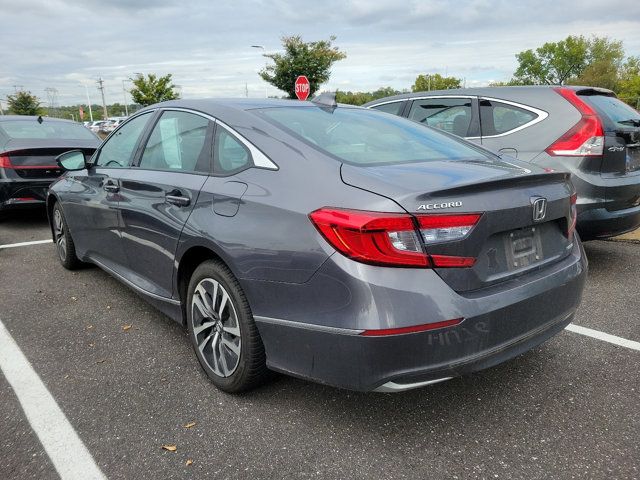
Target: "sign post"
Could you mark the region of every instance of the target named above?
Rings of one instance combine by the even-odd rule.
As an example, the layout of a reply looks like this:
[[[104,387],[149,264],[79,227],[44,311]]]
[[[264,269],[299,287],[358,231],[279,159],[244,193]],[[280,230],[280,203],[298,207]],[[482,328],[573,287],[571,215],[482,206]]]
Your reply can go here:
[[[310,93],[310,85],[309,81],[307,77],[303,75],[297,77],[295,81],[295,93],[298,99],[304,102],[308,97]]]

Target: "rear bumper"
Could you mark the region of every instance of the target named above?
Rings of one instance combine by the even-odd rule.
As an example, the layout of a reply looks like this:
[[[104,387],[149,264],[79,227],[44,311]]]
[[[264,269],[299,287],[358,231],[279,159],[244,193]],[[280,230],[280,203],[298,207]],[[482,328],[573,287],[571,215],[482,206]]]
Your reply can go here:
[[[377,282],[368,286],[376,297],[376,309],[372,310],[353,286],[350,297],[341,297],[342,305],[354,313],[342,323],[348,327],[295,321],[260,315],[260,301],[254,309],[256,321],[266,349],[268,366],[274,370],[329,385],[360,391],[396,391],[409,389],[487,368],[512,358],[547,340],[570,323],[579,304],[586,279],[587,266],[582,247],[576,242],[572,255],[544,273],[540,272],[527,279],[521,278],[508,285],[498,285],[462,297],[449,289],[447,296],[436,283],[414,285],[415,289],[387,288]],[[364,329],[394,327],[410,315],[410,310],[418,317],[436,320],[464,317],[464,321],[457,326],[417,333],[378,337],[359,335]],[[324,312],[336,319],[341,311],[325,303]],[[421,292],[424,304],[410,297],[417,291]],[[307,315],[300,313],[299,318],[305,318],[312,313],[313,307],[307,306]],[[300,302],[305,294],[301,292],[295,299]],[[358,314],[364,315],[360,320],[353,318]]]
[[[578,214],[577,224],[577,228],[582,239],[586,240],[600,238],[605,238],[620,235],[636,229],[640,227],[640,206],[622,210],[610,211],[605,208],[599,208],[587,210]]]
[[[0,179],[0,210],[5,210],[21,208],[36,207],[41,206],[45,204],[47,191],[53,180],[33,180],[11,179]]]

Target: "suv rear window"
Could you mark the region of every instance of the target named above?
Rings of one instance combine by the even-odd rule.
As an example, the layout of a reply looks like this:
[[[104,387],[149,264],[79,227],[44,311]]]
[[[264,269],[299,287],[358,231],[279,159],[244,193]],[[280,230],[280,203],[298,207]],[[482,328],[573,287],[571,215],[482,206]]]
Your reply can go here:
[[[0,129],[4,134],[10,138],[21,139],[34,139],[91,140],[96,140],[96,137],[81,124],[68,123],[64,122],[55,122],[44,119],[41,124],[34,120],[24,120],[6,121],[0,122]]]
[[[623,128],[630,128],[637,127],[640,120],[640,114],[631,107],[614,96],[600,95],[581,95],[578,93],[583,100],[596,110],[599,115],[603,117],[603,121],[607,130]]]
[[[360,165],[394,164],[401,163],[443,160],[467,160],[483,158],[489,159],[488,154],[483,151],[447,135],[400,117],[384,115],[374,111],[356,108],[340,107],[333,110],[329,109],[306,107],[282,107],[257,110],[266,118],[321,151],[348,163]]]

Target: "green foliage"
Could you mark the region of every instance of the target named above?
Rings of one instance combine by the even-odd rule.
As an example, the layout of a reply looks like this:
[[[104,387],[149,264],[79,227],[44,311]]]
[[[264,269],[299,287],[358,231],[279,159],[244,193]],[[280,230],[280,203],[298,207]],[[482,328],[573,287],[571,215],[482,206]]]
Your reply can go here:
[[[29,91],[19,91],[12,95],[7,96],[8,109],[10,114],[19,115],[38,115],[42,113],[42,109],[40,107],[41,103],[38,98]]]
[[[306,75],[310,84],[310,96],[314,94],[322,84],[329,80],[331,66],[338,61],[346,58],[346,54],[331,44],[337,38],[333,35],[327,40],[312,42],[303,42],[300,35],[285,37],[281,38],[285,53],[264,54],[268,58],[272,59],[275,64],[266,66],[259,74],[261,78],[288,94],[290,98],[296,98],[295,91],[295,79],[301,75]]]
[[[349,92],[337,91],[336,94],[336,101],[339,103],[354,105],[362,105],[366,103],[377,99],[400,94],[401,92],[390,87],[383,87],[373,92],[355,92],[347,91]]]
[[[134,86],[130,91],[133,101],[139,105],[146,106],[161,102],[179,98],[179,95],[174,91],[175,85],[171,83],[172,74],[168,74],[164,76],[158,77],[154,74],[148,74],[146,78],[141,74],[139,74],[134,78],[130,79]]]
[[[437,73],[432,75],[418,75],[412,87],[412,91],[416,92],[434,90],[443,90],[455,88],[460,88],[463,80],[455,77],[445,77]]]
[[[620,98],[636,109],[640,109],[640,56],[633,56],[628,58],[621,68],[617,92]]]
[[[547,42],[535,50],[526,50],[517,54],[518,66],[514,75],[513,81],[523,84],[542,84],[561,85],[567,83],[615,88],[618,70],[624,57],[624,50],[621,41],[612,40],[606,37],[593,37],[589,39],[582,36],[570,36],[558,42]]]

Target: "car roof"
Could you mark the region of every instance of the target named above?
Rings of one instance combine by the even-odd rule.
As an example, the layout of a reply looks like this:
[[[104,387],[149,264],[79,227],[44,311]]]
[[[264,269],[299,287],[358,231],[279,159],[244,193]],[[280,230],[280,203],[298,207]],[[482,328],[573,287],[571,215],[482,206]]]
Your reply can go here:
[[[481,87],[426,91],[406,93],[382,98],[366,103],[363,106],[375,105],[382,102],[390,102],[395,100],[399,101],[418,97],[431,96],[454,96],[458,95],[479,96],[491,96],[498,97],[511,94],[515,92],[530,92],[546,90],[559,87],[559,85],[533,85],[529,86],[509,86]],[[612,95],[615,93],[610,90],[597,87],[584,86],[562,85],[561,87],[577,91],[588,90],[596,91],[608,95]]]
[[[246,111],[256,109],[275,107],[319,107],[312,102],[287,99],[273,99],[269,98],[265,99],[241,98],[206,98],[204,99],[184,99],[168,101],[152,105],[140,111],[158,108],[184,108],[203,111],[212,114],[221,110],[227,110]]]
[[[78,123],[71,120],[57,118],[45,116],[16,115],[0,115],[0,122],[22,120],[20,121],[30,120],[37,121],[39,117],[45,122],[75,123]]]

